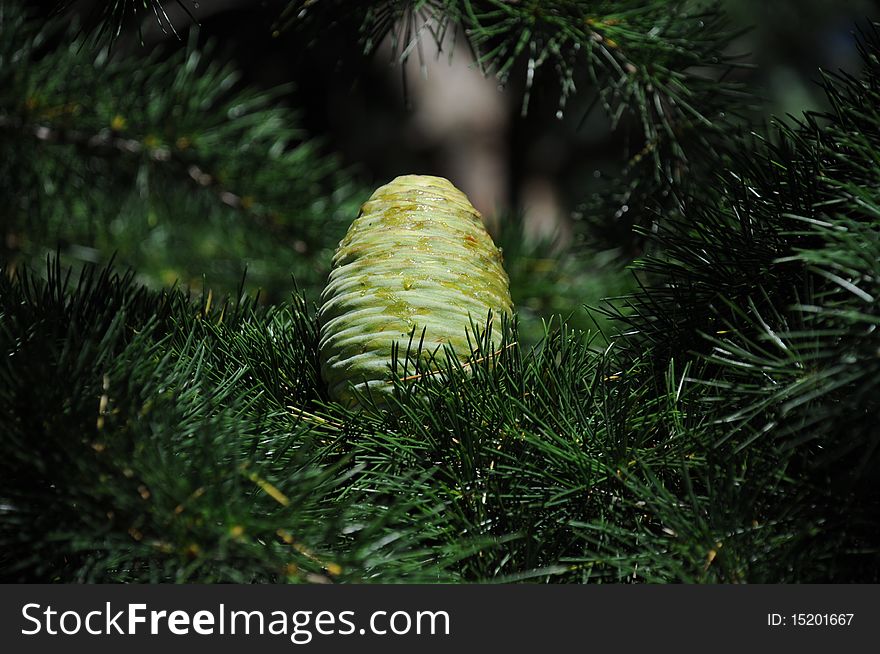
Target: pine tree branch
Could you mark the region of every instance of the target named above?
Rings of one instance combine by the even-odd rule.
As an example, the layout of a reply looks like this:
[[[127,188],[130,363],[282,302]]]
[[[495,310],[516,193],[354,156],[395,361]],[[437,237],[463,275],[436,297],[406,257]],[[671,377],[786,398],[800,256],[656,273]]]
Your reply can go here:
[[[202,62],[209,55],[194,48],[165,59],[155,53],[148,61],[94,56],[77,43],[46,54],[37,47],[58,24],[39,25],[8,7],[1,36],[7,64],[0,72],[5,84],[0,97],[0,146],[4,153],[4,189],[18,201],[8,208],[7,241],[28,246],[17,256],[41,258],[61,240],[99,252],[106,261],[118,243],[144,242],[149,233],[171,228],[182,240],[198,236],[186,224],[206,220],[228,232],[220,255],[164,263],[159,269],[146,270],[143,255],[131,250],[118,253],[122,261],[154,276],[157,284],[168,283],[171,274],[193,282],[219,259],[226,262],[216,283],[228,290],[235,288],[249,259],[255,267],[282,240],[289,244],[289,268],[308,289],[323,282],[322,256],[338,240],[359,198],[333,158],[321,154],[316,144],[304,140],[295,113],[280,105],[285,89],[257,92],[236,86],[237,74],[231,67]],[[251,279],[267,286],[275,299],[290,287],[289,277],[274,279],[256,274]],[[134,238],[110,237],[110,216]],[[20,195],[20,188],[39,189],[35,195]],[[28,240],[14,236],[27,231]]]

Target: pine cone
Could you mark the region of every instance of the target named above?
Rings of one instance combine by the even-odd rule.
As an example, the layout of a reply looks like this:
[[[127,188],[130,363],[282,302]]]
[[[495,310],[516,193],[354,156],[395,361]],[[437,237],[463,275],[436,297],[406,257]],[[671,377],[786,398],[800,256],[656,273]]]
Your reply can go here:
[[[465,195],[444,178],[407,174],[377,189],[363,207],[336,250],[328,283],[322,295],[320,345],[322,373],[332,399],[352,407],[357,402],[350,387],[370,387],[371,393],[387,393],[391,391],[390,367],[393,343],[399,343],[401,359],[406,352],[412,334],[415,348],[425,330],[422,355],[436,354],[436,361],[443,361],[445,344],[450,346],[462,362],[472,354],[466,335],[472,324],[485,325],[488,315],[510,314],[512,310],[508,277],[503,267],[501,254],[484,227],[479,213],[470,203]]]

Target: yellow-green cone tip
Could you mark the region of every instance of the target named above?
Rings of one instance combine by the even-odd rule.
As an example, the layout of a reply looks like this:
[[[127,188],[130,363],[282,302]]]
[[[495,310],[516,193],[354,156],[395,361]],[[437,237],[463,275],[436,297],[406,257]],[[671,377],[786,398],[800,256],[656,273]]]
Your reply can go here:
[[[390,367],[393,343],[398,342],[402,357],[415,328],[415,345],[425,329],[423,352],[433,353],[439,345],[438,358],[442,357],[444,345],[450,345],[459,359],[465,361],[471,352],[467,337],[471,324],[484,325],[490,310],[494,316],[512,313],[508,276],[504,271],[501,254],[485,229],[480,214],[452,183],[441,177],[406,174],[377,189],[362,208],[335,252],[328,283],[322,295],[320,343],[321,371],[332,399],[352,407],[356,401],[351,388],[369,385],[371,392],[390,393]]]

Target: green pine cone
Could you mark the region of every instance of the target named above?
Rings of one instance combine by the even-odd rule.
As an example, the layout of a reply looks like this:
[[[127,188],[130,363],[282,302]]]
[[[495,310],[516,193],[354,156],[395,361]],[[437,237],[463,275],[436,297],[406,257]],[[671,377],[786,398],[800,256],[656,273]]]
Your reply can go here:
[[[391,391],[390,370],[393,343],[398,342],[402,358],[414,329],[414,348],[425,329],[423,352],[442,360],[445,345],[450,345],[458,358],[464,362],[471,353],[466,334],[472,323],[484,325],[488,315],[510,314],[512,310],[508,277],[503,267],[501,254],[484,227],[479,213],[470,203],[465,195],[444,178],[407,174],[377,189],[363,206],[335,253],[328,283],[322,295],[320,345],[322,373],[332,399],[352,407],[356,401],[350,388],[369,386],[372,393]]]

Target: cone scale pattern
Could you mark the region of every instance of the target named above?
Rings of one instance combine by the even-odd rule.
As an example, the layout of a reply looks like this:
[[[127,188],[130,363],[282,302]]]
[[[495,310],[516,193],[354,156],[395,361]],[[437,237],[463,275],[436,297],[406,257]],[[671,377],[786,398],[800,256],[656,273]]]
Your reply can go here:
[[[371,392],[385,393],[391,390],[389,379],[393,343],[398,342],[402,358],[414,329],[414,348],[425,329],[423,351],[443,356],[443,345],[449,345],[463,362],[471,353],[466,334],[472,323],[484,325],[490,310],[493,316],[511,313],[512,304],[501,254],[484,228],[480,215],[464,194],[444,178],[407,174],[377,189],[363,207],[334,254],[329,281],[322,295],[320,345],[322,373],[332,399],[352,407],[356,402],[350,388],[369,385]]]

